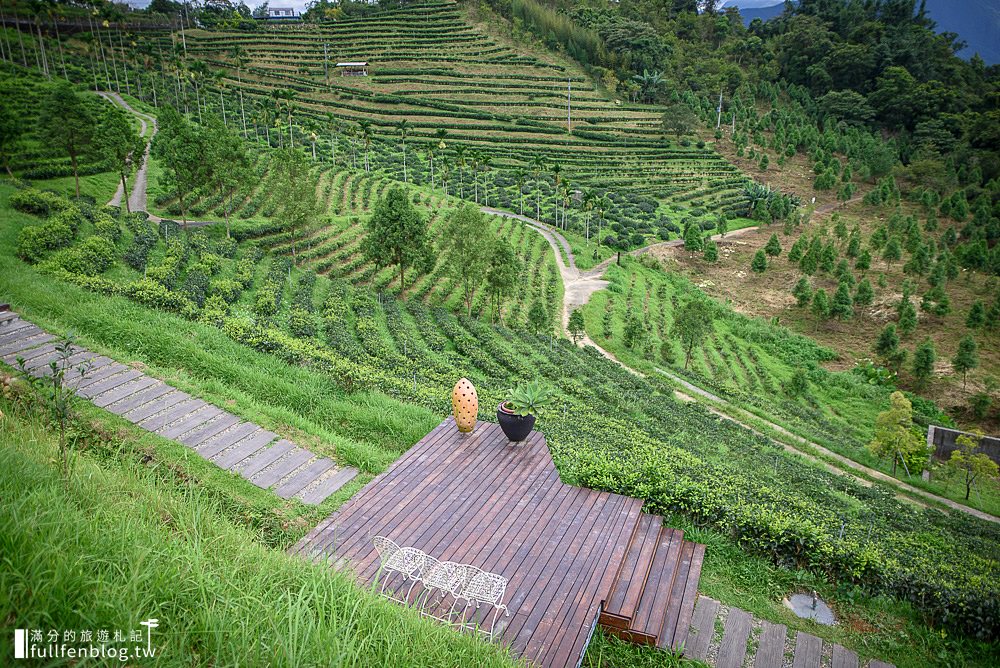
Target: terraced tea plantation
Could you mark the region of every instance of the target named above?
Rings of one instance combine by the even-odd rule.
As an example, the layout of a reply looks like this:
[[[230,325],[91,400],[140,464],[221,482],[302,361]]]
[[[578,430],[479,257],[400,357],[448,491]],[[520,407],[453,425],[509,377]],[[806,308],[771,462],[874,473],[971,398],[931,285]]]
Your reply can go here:
[[[202,78],[201,93],[207,103],[221,108],[220,95],[227,97],[230,117],[237,113],[236,91],[241,90],[252,131],[270,141],[312,145],[320,159],[380,170],[396,180],[447,187],[448,192],[505,208],[524,209],[584,237],[598,223],[582,203],[585,190],[609,197],[602,216],[625,246],[641,240],[633,235],[665,236],[685,216],[714,221],[719,212],[734,216],[745,213],[744,176],[712,150],[664,140],[657,109],[608,99],[577,66],[552,56],[524,56],[471,26],[454,2],[428,2],[361,19],[349,19],[316,26],[285,26],[262,33],[188,31],[187,53],[220,76]],[[370,76],[339,76],[337,61],[368,61]],[[348,179],[335,173],[329,178],[335,194]],[[345,211],[344,201],[334,198],[333,210]],[[405,174],[403,153],[404,131],[407,148]],[[162,37],[160,48],[166,50],[170,43]]]
[[[348,392],[378,392],[441,414],[448,412],[447,397],[456,377],[467,376],[479,388],[481,417],[491,414],[508,386],[521,380],[543,378],[559,389],[559,398],[545,414],[546,436],[564,480],[645,498],[654,511],[685,511],[699,522],[738,536],[741,544],[781,563],[810,568],[921,604],[923,613],[987,638],[996,629],[997,563],[989,548],[997,542],[997,526],[971,517],[906,506],[882,488],[869,488],[811,465],[768,440],[718,418],[699,406],[680,403],[656,378],[642,379],[561,337],[552,339],[427,307],[415,300],[379,299],[376,293],[292,267],[287,257],[263,255],[254,244],[238,243],[204,232],[188,235],[151,226],[142,216],[119,216],[28,190],[3,189],[16,208],[49,209],[49,219],[17,214],[14,227],[4,234],[7,256],[0,288],[27,308],[47,308],[32,295],[38,281],[115,296],[223,331],[232,340],[334,380]],[[57,248],[37,249],[31,243],[53,230],[64,230]],[[343,452],[344,462],[375,473],[384,465]],[[8,257],[14,253],[33,259],[34,268]]]
[[[379,293],[389,291],[399,297],[398,270],[392,267],[378,267],[364,256],[361,246],[365,233],[357,218],[349,216],[331,224],[318,225],[292,241],[288,232],[277,230],[255,238],[260,247],[291,257],[293,242],[297,249],[295,257],[298,266],[328,277],[345,279],[357,285],[363,285]],[[553,253],[544,238],[524,224],[510,218],[490,216],[490,229],[510,242],[521,262],[520,284],[504,306],[504,318],[511,325],[522,325],[531,305],[536,301],[542,302],[555,325],[561,310],[563,287]],[[434,269],[425,273],[411,268],[406,275],[406,288],[401,296],[452,310],[464,309],[462,290],[438,254]],[[424,205],[429,221],[429,235],[433,243],[438,243],[445,215],[438,209],[445,203],[429,196],[423,200],[418,192],[413,196]],[[486,290],[480,289],[476,293],[472,306],[473,315],[490,319],[490,299]]]
[[[849,373],[828,373],[821,365],[837,355],[805,337],[716,305],[711,333],[693,349],[689,366],[685,369],[686,350],[672,329],[677,308],[688,300],[701,298],[700,292],[687,278],[629,260],[623,267],[611,266],[608,272],[609,288],[595,294],[583,312],[589,335],[599,344],[638,368],[666,368],[764,415],[773,416],[818,440],[850,451],[852,457],[864,459],[864,446],[871,440],[873,419],[887,399],[888,391]],[[796,369],[807,370],[806,387],[797,393],[788,389]],[[630,340],[626,331],[631,320],[637,322],[640,335]],[[782,396],[782,401],[774,401],[774,396]]]

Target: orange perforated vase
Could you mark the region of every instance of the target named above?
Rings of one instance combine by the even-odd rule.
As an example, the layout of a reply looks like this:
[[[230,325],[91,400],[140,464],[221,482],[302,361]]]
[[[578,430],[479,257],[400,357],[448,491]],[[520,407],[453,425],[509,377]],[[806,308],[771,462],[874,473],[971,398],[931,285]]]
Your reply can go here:
[[[468,379],[462,378],[455,385],[452,399],[454,416],[459,431],[465,433],[472,432],[477,420],[478,406],[478,398],[475,387]]]

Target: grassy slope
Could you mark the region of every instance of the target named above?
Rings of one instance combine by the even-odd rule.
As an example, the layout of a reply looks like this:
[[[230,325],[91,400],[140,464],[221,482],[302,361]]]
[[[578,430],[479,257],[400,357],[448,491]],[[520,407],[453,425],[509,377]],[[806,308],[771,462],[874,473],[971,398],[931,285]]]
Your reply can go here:
[[[891,474],[891,466],[875,457],[863,446],[871,437],[871,427],[878,412],[884,409],[884,395],[875,400],[846,391],[843,387],[813,383],[809,391],[816,401],[821,418],[841,431],[829,431],[784,413],[778,407],[802,402],[783,396],[771,408],[734,401],[745,409],[864,465]],[[657,366],[666,367],[660,356],[660,340],[665,333],[670,338],[669,331],[646,334],[656,342],[650,351],[628,348],[622,343],[626,309],[625,300],[631,280],[636,280],[636,308],[640,308],[648,285],[652,294],[651,301],[656,303],[657,286],[670,283],[667,274],[641,266],[636,262],[627,262],[623,268],[612,266],[607,274],[614,288],[596,293],[584,310],[588,333],[595,341],[632,367],[654,373]],[[755,376],[754,383],[758,383],[756,370],[743,352],[744,364],[729,363],[717,355],[710,340],[694,351],[690,368],[703,377],[711,378],[713,369],[728,374],[723,384],[730,389],[756,393],[761,397],[770,396],[771,389],[748,385],[745,375],[748,371]],[[899,470],[897,475],[909,484],[993,514],[1000,514],[1000,496],[995,488],[986,485],[968,500],[964,499],[964,488],[953,481],[935,478],[928,482]],[[770,377],[773,388],[781,393],[781,383],[791,378],[793,368],[789,363],[762,350],[757,351],[763,369]],[[613,303],[612,338],[604,337],[603,318],[610,299]],[[721,340],[730,329],[726,322],[715,322],[716,339]],[[684,367],[683,354],[677,346],[677,369]],[[735,338],[744,350],[751,344],[736,333]],[[676,288],[669,287],[666,309],[671,314],[670,299]],[[723,343],[732,360],[740,353]],[[651,305],[648,322],[654,319],[657,309]]]
[[[258,533],[233,521],[235,512],[212,493],[223,482],[204,475],[211,465],[182,460],[182,450],[104,413],[108,428],[123,430],[108,441],[92,439],[84,453],[74,457],[74,471],[66,487],[53,460],[57,458],[57,441],[34,416],[0,399],[0,528],[5,567],[0,573],[0,614],[8,627],[50,629],[134,629],[146,617],[159,618],[160,628],[152,634],[158,665],[179,666],[223,665],[272,666],[329,665],[511,666],[500,649],[454,633],[352,585],[346,577],[268,548]],[[9,629],[0,634],[0,655],[11,657]],[[36,531],[46,526],[42,540]]]

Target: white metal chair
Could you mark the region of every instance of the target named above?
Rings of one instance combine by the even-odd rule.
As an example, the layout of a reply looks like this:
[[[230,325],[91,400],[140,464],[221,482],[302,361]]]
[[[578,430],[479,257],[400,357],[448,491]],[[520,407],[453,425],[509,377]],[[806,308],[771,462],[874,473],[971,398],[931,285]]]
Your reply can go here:
[[[413,587],[419,579],[417,575],[421,569],[427,556],[420,550],[410,547],[401,547],[390,539],[380,536],[374,536],[372,541],[379,555],[380,561],[380,571],[387,573],[383,580],[380,593],[384,594],[389,577],[393,572],[401,574],[405,578],[413,581],[407,593],[407,599]]]
[[[509,611],[506,605],[501,603],[508,583],[507,579],[497,574],[485,571],[470,565],[463,565],[465,583],[460,593],[460,598],[465,599],[467,603],[466,608],[473,604],[477,610],[484,603],[495,607],[488,635],[492,642],[496,621],[501,610],[509,617]]]
[[[438,592],[442,601],[451,593],[454,600],[446,619],[429,615],[448,623],[460,596],[466,580],[464,566],[458,563],[447,561],[442,562],[428,556],[427,568],[422,575],[422,581],[427,591],[427,596],[424,600],[424,604]],[[423,606],[420,607],[423,613]]]

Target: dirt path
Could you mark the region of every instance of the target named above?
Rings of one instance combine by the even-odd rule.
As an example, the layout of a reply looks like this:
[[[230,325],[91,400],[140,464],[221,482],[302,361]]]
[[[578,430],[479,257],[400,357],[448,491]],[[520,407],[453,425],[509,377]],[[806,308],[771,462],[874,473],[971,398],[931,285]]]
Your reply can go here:
[[[681,400],[700,400],[710,412],[778,442],[785,450],[819,463],[832,472],[849,475],[863,485],[872,486],[871,478],[895,486],[901,493],[900,498],[919,505],[925,505],[924,501],[932,501],[987,521],[1000,523],[1000,518],[915,487],[879,471],[863,465],[793,433],[781,426],[751,413],[670,372],[657,367],[656,371],[681,388],[675,392]],[[575,265],[568,241],[553,227],[525,216],[483,206],[484,213],[512,218],[522,221],[545,238],[555,253],[557,265],[564,283],[564,301],[562,311],[562,329],[569,338],[568,319],[571,310],[586,304],[593,293],[606,287],[609,282],[601,278],[615,258],[611,258],[587,271],[581,271]],[[606,358],[637,375],[645,375],[620,361],[611,353],[584,334],[578,345],[592,346]],[[682,245],[683,241],[678,239],[663,242],[632,251],[629,255],[638,256],[656,248]],[[763,433],[751,425],[755,421],[781,435],[781,441]],[[755,231],[758,227],[747,227],[727,233],[726,239]],[[565,250],[570,263],[567,267],[559,248]],[[828,213],[847,202],[831,206],[821,213]],[[802,449],[803,447],[820,454],[822,459]],[[723,235],[713,235],[713,239],[721,239]]]
[[[164,219],[147,211],[147,190],[148,184],[147,169],[149,164],[151,147],[153,138],[158,130],[156,118],[133,109],[118,93],[103,91],[97,93],[135,116],[141,124],[141,132],[144,137],[151,123],[153,129],[147,140],[143,163],[135,175],[133,185],[128,200],[128,208],[133,212],[146,212],[150,221],[156,223],[160,222]],[[108,206],[120,206],[124,195],[123,187],[120,183],[114,197],[108,202]],[[187,227],[200,227],[214,224],[220,221],[192,221],[188,220]]]
[[[128,200],[128,206],[131,211],[146,211],[147,170],[152,140],[157,131],[157,127],[155,119],[132,108],[118,93],[102,91],[98,91],[98,94],[132,114],[139,120],[141,127],[141,135],[145,137],[150,125],[152,125],[152,132],[147,139],[142,166],[137,170]],[[109,206],[120,206],[124,197],[124,187],[119,183],[116,193],[108,203]]]

